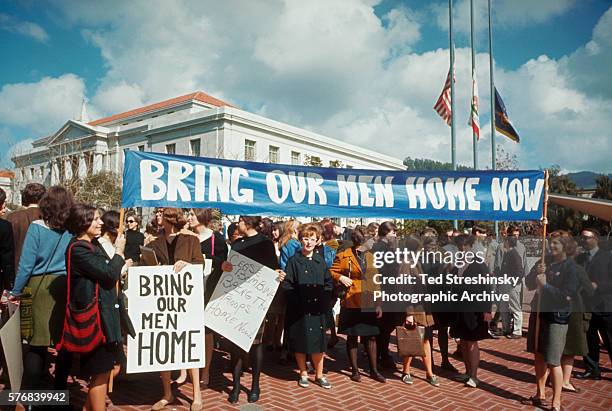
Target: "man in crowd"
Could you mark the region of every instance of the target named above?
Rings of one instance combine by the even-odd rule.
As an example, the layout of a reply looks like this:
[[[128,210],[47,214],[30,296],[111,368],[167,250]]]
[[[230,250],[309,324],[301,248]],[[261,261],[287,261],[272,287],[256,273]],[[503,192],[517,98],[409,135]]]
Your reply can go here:
[[[46,189],[42,184],[36,183],[28,183],[21,192],[21,200],[22,204],[25,209],[19,210],[11,213],[7,216],[7,220],[12,224],[14,245],[14,263],[16,268],[18,267],[19,259],[21,255],[23,245],[27,231],[31,222],[40,219],[41,215],[38,207],[38,203],[45,193]]]
[[[11,224],[3,219],[0,218],[0,280],[1,280],[3,289],[11,289],[15,277],[13,231]],[[6,194],[4,190],[0,188],[0,217],[2,217],[6,211],[5,201],[6,203]]]
[[[608,251],[599,248],[599,232],[595,229],[586,229],[581,232],[581,242],[584,252],[578,256],[577,263],[584,267],[595,290],[591,302],[592,314],[587,335],[589,354],[583,358],[586,365],[586,371],[576,376],[581,379],[600,379],[601,374],[599,366],[600,349],[599,338],[600,334],[611,359],[612,358],[612,254]]]
[[[503,324],[503,329],[499,330],[497,326],[502,317],[502,313],[498,308],[493,319],[490,324],[490,335],[493,337],[505,335],[510,338],[518,338],[522,332],[522,278],[514,291],[510,294],[516,299],[508,306],[509,314],[505,317],[508,323],[511,317],[514,322],[519,321],[519,324]],[[509,224],[506,231],[506,237],[503,242],[499,245],[495,254],[493,272],[499,276],[504,274],[502,267],[506,253],[512,249],[514,254],[518,254],[522,268],[522,274],[528,272],[527,266],[526,247],[519,241],[520,235],[520,227]],[[515,237],[516,243],[512,241],[512,248],[508,240],[511,237]],[[517,264],[517,259],[513,258],[512,268]]]

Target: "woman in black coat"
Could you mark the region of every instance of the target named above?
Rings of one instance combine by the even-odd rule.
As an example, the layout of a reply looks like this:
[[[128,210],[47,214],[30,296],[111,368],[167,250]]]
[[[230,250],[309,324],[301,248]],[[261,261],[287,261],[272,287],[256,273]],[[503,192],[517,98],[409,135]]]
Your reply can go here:
[[[91,376],[86,407],[92,410],[105,410],[105,399],[109,375],[114,366],[117,350],[122,349],[122,340],[119,309],[116,285],[120,278],[121,270],[125,263],[124,258],[125,238],[121,234],[115,241],[115,254],[109,261],[102,249],[91,243],[100,236],[103,223],[95,207],[83,204],[76,204],[71,208],[68,223],[68,230],[75,236],[69,245],[66,254],[66,264],[68,271],[68,288],[69,302],[75,310],[83,309],[89,305],[95,297],[97,288],[102,331],[106,342],[85,354],[81,354],[81,371]]]
[[[552,410],[561,410],[561,395],[563,383],[563,373],[561,365],[561,359],[566,344],[566,340],[572,308],[572,304],[576,301],[580,287],[577,267],[571,256],[575,253],[576,243],[569,237],[557,237],[550,240],[550,255],[546,264],[537,263],[526,278],[525,283],[529,290],[537,289],[537,293],[532,302],[532,313],[537,312],[537,299],[540,294],[539,326],[538,339],[536,345],[536,315],[531,316],[529,326],[527,346],[527,351],[535,353],[536,394],[527,400],[530,404],[540,407],[545,400],[545,386],[548,370],[550,375],[553,391]]]
[[[310,353],[316,373],[316,383],[326,389],[330,389],[331,385],[323,374],[323,366],[325,349],[326,319],[333,286],[332,278],[322,255],[314,252],[321,237],[321,230],[318,224],[306,224],[301,227],[298,236],[301,243],[301,250],[288,260],[286,268],[287,275],[282,285],[287,301],[287,315],[286,319],[289,351],[294,351],[300,372],[299,386],[305,388],[309,385],[306,364],[306,356]]]
[[[261,217],[253,216],[240,216],[237,228],[241,235],[232,245],[232,250],[278,272],[280,281],[284,281],[285,273],[279,269],[279,265],[274,244],[270,239],[257,231],[261,221]],[[247,401],[253,403],[258,401],[260,396],[259,380],[263,361],[263,350],[262,339],[264,332],[265,319],[249,351],[252,373],[252,387]],[[240,390],[240,379],[245,352],[234,344],[231,344],[231,360],[233,383],[233,388],[228,397],[229,403],[238,403]],[[222,270],[231,272],[234,266],[228,261],[223,261]]]

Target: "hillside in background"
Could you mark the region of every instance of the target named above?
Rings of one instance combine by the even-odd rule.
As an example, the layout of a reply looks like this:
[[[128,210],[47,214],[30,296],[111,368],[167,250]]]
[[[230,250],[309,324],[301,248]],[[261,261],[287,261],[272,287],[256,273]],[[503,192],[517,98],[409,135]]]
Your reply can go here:
[[[577,187],[585,189],[594,189],[596,186],[596,179],[602,174],[589,171],[580,171],[582,172],[568,173],[567,175],[570,179],[572,181],[576,184]],[[607,175],[612,179],[612,174]]]

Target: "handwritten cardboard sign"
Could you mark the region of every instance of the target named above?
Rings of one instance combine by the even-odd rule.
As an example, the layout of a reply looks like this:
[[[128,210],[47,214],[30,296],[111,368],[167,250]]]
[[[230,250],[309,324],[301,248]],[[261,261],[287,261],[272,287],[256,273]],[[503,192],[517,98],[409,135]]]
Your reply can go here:
[[[279,285],[278,273],[230,249],[228,260],[233,266],[233,271],[223,273],[214,291],[205,311],[206,326],[227,338],[245,351],[249,351],[266,314]]]

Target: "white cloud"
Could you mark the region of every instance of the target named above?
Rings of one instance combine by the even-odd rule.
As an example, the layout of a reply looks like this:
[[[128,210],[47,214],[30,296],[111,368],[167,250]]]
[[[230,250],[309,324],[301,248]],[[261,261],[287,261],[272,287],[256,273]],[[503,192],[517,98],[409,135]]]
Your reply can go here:
[[[523,27],[528,25],[541,23],[563,14],[568,11],[577,4],[577,0],[494,0],[491,6],[493,23],[494,27],[510,28],[514,29]],[[453,27],[455,32],[464,35],[470,35],[470,0],[460,0],[453,3]],[[474,24],[476,33],[481,33],[488,30],[488,5],[487,0],[474,0]],[[447,31],[449,26],[449,18],[448,5],[443,2],[431,6],[435,21],[440,29]]]
[[[0,13],[0,29],[19,34],[29,37],[41,43],[45,43],[49,40],[49,36],[43,28],[36,23],[20,20],[10,15],[4,13]]]
[[[85,91],[85,85],[83,79],[73,74],[66,74],[56,78],[46,76],[36,83],[18,83],[4,85],[0,90],[0,124],[27,128],[34,133],[51,133],[69,119],[77,117],[81,111],[81,106]]]
[[[91,99],[93,107],[87,110],[110,114],[200,89],[254,112],[398,157],[426,157],[444,161],[450,161],[450,130],[432,109],[448,72],[448,50],[441,49],[418,53],[412,51],[420,38],[422,19],[405,7],[391,10],[381,21],[373,12],[373,1],[305,2],[270,0],[266,2],[148,2],[141,4],[59,3],[67,20],[83,29],[84,36],[100,50],[108,69]],[[611,85],[604,69],[592,77],[592,87],[601,90],[596,97],[575,82],[586,65],[603,68],[612,51],[608,10],[596,28],[591,42],[564,59],[535,58],[513,71],[497,70],[496,82],[524,142],[516,144],[498,134],[497,142],[519,157],[520,166],[532,168],[557,163],[570,170],[583,169],[610,170],[609,141],[604,132],[612,128],[611,96],[604,93]],[[5,86],[0,92],[0,121],[53,133],[53,119],[65,120],[79,113],[85,85],[74,74],[51,80],[66,82],[67,104],[47,99],[34,111],[47,119],[43,121],[24,113],[31,108],[24,96],[47,86],[42,84]],[[456,49],[457,74],[456,93],[457,157],[461,164],[471,164],[471,130],[467,124],[471,89],[469,48]],[[479,149],[481,167],[490,163],[488,54],[477,54],[482,136]],[[497,11],[511,3],[518,7],[507,18],[517,20],[521,12],[525,21],[516,21],[517,25],[542,21],[569,9],[574,2],[538,3],[529,14],[525,2],[495,1]],[[9,86],[20,90],[15,99]]]

